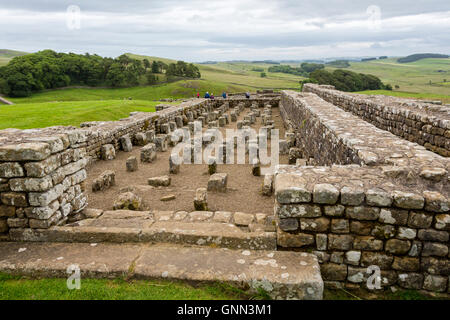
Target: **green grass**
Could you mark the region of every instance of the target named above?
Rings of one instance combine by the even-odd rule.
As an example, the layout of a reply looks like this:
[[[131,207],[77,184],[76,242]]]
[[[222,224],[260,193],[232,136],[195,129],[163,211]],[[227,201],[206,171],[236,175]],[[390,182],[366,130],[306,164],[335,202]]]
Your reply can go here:
[[[68,290],[66,284],[66,279],[41,279],[37,280],[24,277],[0,274],[0,300],[183,300],[218,300],[243,299],[248,297],[240,290],[227,285],[218,283],[198,286],[194,287],[182,282],[159,281],[152,281],[138,280],[126,281],[122,279],[109,280],[103,279],[81,279],[81,286],[80,290]]]
[[[421,100],[439,100],[443,102],[444,103],[450,103],[450,96],[448,95],[444,95],[428,93],[420,93],[404,92],[398,91],[376,90],[371,90],[373,91],[367,90],[369,91],[354,92],[357,93],[371,95],[385,95],[398,97],[405,98],[409,98]]]
[[[183,80],[172,83],[153,86],[144,86],[128,88],[109,89],[91,88],[69,89],[50,90],[34,94],[30,97],[24,98],[9,98],[7,99],[17,104],[29,103],[59,101],[76,101],[99,100],[114,100],[128,98],[135,100],[145,100],[149,101],[158,100],[164,98],[190,98],[196,96],[197,91],[203,95],[205,91],[213,92],[219,96],[223,91],[232,92],[246,91],[247,87],[232,85],[226,83],[201,80]]]
[[[398,63],[397,59],[391,58],[392,59],[377,60],[365,62],[350,62],[351,66],[345,70],[350,70],[355,72],[371,74],[378,76],[384,83],[390,83],[394,88],[397,84],[400,88],[394,91],[428,94],[434,94],[446,96],[450,96],[450,86],[442,84],[445,79],[450,80],[450,59],[424,59],[411,63]],[[330,67],[325,68],[331,70],[337,69]]]
[[[59,125],[70,125],[79,126],[80,123],[87,121],[104,121],[117,120],[121,118],[128,117],[130,112],[135,111],[139,111],[154,112],[158,102],[135,100],[128,100],[124,101],[118,100],[106,100],[102,101],[90,101],[56,102],[34,103],[11,105],[0,105],[0,129],[11,128],[27,129],[30,128],[38,128]]]

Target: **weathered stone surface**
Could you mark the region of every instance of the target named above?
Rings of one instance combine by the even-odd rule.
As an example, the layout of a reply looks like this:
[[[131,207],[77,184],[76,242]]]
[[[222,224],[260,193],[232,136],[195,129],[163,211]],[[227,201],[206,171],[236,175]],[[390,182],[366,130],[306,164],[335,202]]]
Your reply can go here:
[[[151,163],[152,162],[157,158],[157,148],[155,144],[151,143],[149,144],[148,144],[141,149],[140,158],[141,162]]]
[[[328,237],[327,234],[316,234],[316,244],[317,250],[319,250],[323,251],[327,250]]]
[[[380,210],[379,208],[373,207],[357,206],[359,207],[347,207],[346,209],[346,213],[348,217],[353,219],[360,220],[376,220],[379,218]]]
[[[449,252],[449,248],[446,244],[429,242],[424,242],[422,252],[422,256],[432,256],[445,257],[447,256]]]
[[[24,218],[8,218],[7,221],[7,223],[10,228],[27,228],[28,226],[28,219]],[[0,223],[1,225],[1,221]],[[0,228],[1,230],[1,226]]]
[[[429,191],[424,191],[423,194],[425,201],[425,210],[433,212],[447,212],[450,210],[450,206],[449,202],[441,193]]]
[[[110,188],[115,185],[115,172],[111,170],[107,170],[102,173],[98,178],[94,179],[93,183],[92,184],[92,190],[93,192],[102,191],[107,189]]]
[[[233,215],[231,212],[225,211],[216,211],[213,218],[213,221],[217,222],[226,223],[230,223],[230,221]]]
[[[189,220],[193,222],[207,221],[213,217],[214,213],[209,211],[196,211],[189,213]]]
[[[402,288],[409,289],[415,289],[417,290],[422,289],[423,284],[424,280],[424,276],[422,274],[416,273],[400,273],[398,276],[398,283]]]
[[[322,216],[321,207],[317,205],[307,205],[309,204],[301,205],[294,204],[292,205],[276,205],[276,211],[277,215],[281,218],[298,217],[311,218],[318,217]]]
[[[64,157],[58,154],[53,155],[42,161],[36,162],[29,162],[24,165],[26,172],[28,177],[43,177],[54,172],[62,165],[66,165],[73,160],[73,155],[70,156],[70,159],[64,159]],[[73,154],[73,150],[71,150]]]
[[[7,222],[7,220],[5,219],[0,219],[0,234],[3,233],[4,233],[8,232],[9,228]]]
[[[343,264],[344,262],[344,252],[332,252],[331,256],[330,257],[330,262],[332,262],[336,264]]]
[[[134,172],[138,170],[138,161],[136,157],[134,156],[130,157],[129,157],[126,162],[126,168],[128,172]]]
[[[262,194],[265,196],[271,196],[272,194],[274,177],[273,174],[266,174],[264,177],[264,179],[262,187]]]
[[[332,219],[331,226],[331,231],[334,233],[349,233],[350,231],[350,227],[349,220],[345,219]]]
[[[173,154],[169,156],[169,172],[172,174],[177,174],[180,172],[181,164],[181,160],[178,155]]]
[[[313,199],[314,203],[325,204],[334,204],[337,202],[339,195],[339,190],[334,187],[333,185],[329,184],[317,184],[314,186],[313,195]]]
[[[113,209],[116,210],[123,210],[121,209],[130,210],[140,210],[142,205],[142,199],[138,196],[130,192],[126,192],[120,194],[117,199],[114,203]]]
[[[236,212],[234,215],[234,223],[238,226],[247,226],[254,222],[255,218],[253,214],[244,213],[240,212]]]
[[[350,226],[350,232],[359,235],[370,235],[373,228],[374,228],[374,224],[372,222],[358,221],[351,221]]]
[[[364,267],[368,267],[372,265],[376,265],[382,269],[390,269],[393,259],[393,257],[383,253],[375,252],[363,252],[362,254],[361,261],[361,265]]]
[[[383,207],[387,207],[391,206],[393,200],[391,195],[385,191],[381,189],[371,189],[366,192],[366,201],[368,205],[372,206]]]
[[[276,198],[279,203],[284,204],[299,203],[310,202],[312,198],[311,193],[306,187],[306,181],[302,177],[298,175],[284,174],[278,174],[276,177],[274,186],[275,194]]]
[[[445,292],[447,287],[447,283],[448,281],[447,277],[432,275],[426,275],[424,281],[423,288],[430,291],[437,292]]]
[[[170,176],[164,175],[166,176],[153,177],[148,179],[148,184],[155,187],[159,187],[160,186],[165,187],[170,186],[171,182],[171,180]]]
[[[167,201],[171,201],[176,199],[176,195],[172,194],[168,195],[167,195],[160,198],[160,201],[167,202]]]
[[[380,214],[379,221],[386,224],[401,225],[406,225],[406,224],[408,220],[408,212],[407,210],[403,210],[390,208],[383,208],[380,210]]]
[[[280,219],[278,225],[279,228],[284,231],[294,231],[298,230],[299,226],[299,224],[298,219],[294,218],[287,218],[285,219]]]
[[[444,231],[439,231],[431,229],[423,229],[418,231],[418,238],[421,240],[427,241],[448,242],[449,240],[449,233]]]
[[[413,239],[416,237],[417,233],[418,232],[414,229],[403,227],[399,227],[397,237],[400,239]]]
[[[358,266],[361,258],[361,251],[347,251],[345,254],[345,263],[348,264]]]
[[[371,251],[379,251],[383,250],[383,241],[382,241],[370,236],[358,236],[357,238],[356,236],[353,244],[353,248],[358,250]]]
[[[400,208],[411,209],[422,209],[424,206],[424,199],[422,196],[412,193],[403,192],[399,191],[395,191],[393,195],[394,199],[394,205]]]
[[[206,188],[199,188],[196,190],[196,194],[194,200],[194,207],[196,211],[208,211],[207,196],[207,192]]]
[[[48,143],[20,143],[18,144],[10,145],[6,145],[0,146],[0,161],[37,161],[46,159],[51,153],[51,149]]]
[[[363,190],[362,189],[347,187],[343,187],[341,190],[341,203],[345,205],[358,206],[363,203],[363,202],[365,198],[365,194]]]
[[[227,188],[227,186],[228,174],[224,173],[217,173],[215,174],[214,174],[209,178],[207,190],[209,191],[216,192],[226,192]]]
[[[396,270],[414,272],[414,271],[418,271],[420,266],[420,261],[418,258],[412,257],[408,257],[404,256],[406,257],[394,257],[394,262],[393,260],[392,268]]]
[[[111,144],[106,144],[101,147],[101,159],[104,160],[111,160],[115,159],[116,155],[115,149],[113,145]]]
[[[135,144],[138,146],[144,146],[148,143],[147,136],[145,133],[139,132],[140,133],[136,133],[135,138],[134,136]]]
[[[300,220],[300,224],[301,230],[308,231],[320,232],[324,232],[328,230],[330,225],[330,221],[328,218],[322,217],[320,218],[301,218]]]
[[[324,211],[325,215],[335,217],[342,217],[345,211],[345,207],[341,205],[336,205],[334,206],[324,206]]]
[[[15,162],[6,162],[4,163],[0,163],[0,177],[3,178],[7,178],[20,177],[24,176],[24,171],[22,167],[19,163]]]
[[[156,151],[160,152],[164,152],[168,150],[168,136],[164,134],[157,134],[155,138]]]
[[[344,264],[325,263],[320,266],[320,270],[323,278],[324,280],[339,281],[344,281],[347,277],[347,266]]]
[[[411,245],[410,241],[405,240],[391,239],[386,242],[386,244],[385,248],[386,252],[394,254],[405,254],[410,251]]]
[[[53,182],[50,176],[47,176],[42,178],[18,178],[10,179],[9,182],[10,190],[18,192],[41,192],[46,191],[53,187]]]
[[[333,250],[348,250],[352,249],[352,248],[354,237],[350,235],[339,235],[329,234],[328,239],[328,249]]]
[[[409,215],[408,226],[414,228],[428,228],[431,226],[433,219],[433,215],[429,214],[427,214],[424,212],[419,212],[411,211]]]
[[[129,135],[124,135],[119,139],[121,146],[122,150],[125,152],[131,152],[132,150],[132,143],[130,138]]]
[[[285,232],[281,231],[283,230],[278,229],[277,232],[277,244],[282,247],[289,248],[298,248],[308,246],[314,244],[314,237],[313,235],[301,233],[297,234],[293,234]]]
[[[435,257],[422,257],[421,260],[421,270],[431,274],[450,275],[450,263],[448,259],[439,259]]]
[[[450,214],[439,214],[435,216],[436,223],[435,224],[435,228],[439,230],[443,230],[450,231]]]

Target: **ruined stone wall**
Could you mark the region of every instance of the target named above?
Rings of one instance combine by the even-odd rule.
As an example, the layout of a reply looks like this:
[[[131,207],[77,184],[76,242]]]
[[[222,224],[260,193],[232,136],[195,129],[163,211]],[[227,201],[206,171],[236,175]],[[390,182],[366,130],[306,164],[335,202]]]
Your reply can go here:
[[[276,199],[275,210],[278,223],[277,236],[278,246],[286,250],[310,251],[317,255],[321,263],[321,274],[326,283],[331,286],[365,286],[368,276],[367,267],[378,266],[381,270],[383,287],[395,285],[410,289],[422,289],[441,292],[449,292],[450,259],[449,248],[450,214],[449,159],[438,155],[413,142],[409,142],[381,129],[311,93],[284,91],[281,98],[280,110],[287,127],[295,133],[296,145],[306,157],[314,157],[314,162],[322,166],[279,166],[275,174],[274,189]]]
[[[134,113],[129,117],[120,121],[85,123],[81,128],[71,127],[55,127],[28,130],[8,129],[0,131],[0,239],[8,239],[8,231],[12,228],[46,229],[54,225],[64,224],[70,215],[75,215],[86,207],[88,200],[85,194],[85,187],[83,183],[87,176],[86,167],[89,163],[103,157],[102,148],[107,145],[112,147],[106,151],[114,153],[121,149],[120,138],[127,134],[132,141],[137,133],[145,133],[153,131],[153,135],[160,132],[162,124],[173,121],[179,116],[182,125],[198,117],[200,113],[210,107],[207,101],[202,99],[198,101],[190,101],[153,113]]]
[[[358,94],[352,94],[331,89],[329,86],[321,86],[313,84],[306,84],[302,87],[304,92],[311,92],[316,94],[325,100],[345,110],[350,112],[380,128],[410,141],[425,146],[427,149],[446,157],[450,157],[450,110],[448,106],[442,106],[424,103],[408,99],[403,99],[385,96],[370,96]]]
[[[177,106],[165,105],[158,107],[155,113],[139,112],[132,112],[130,117],[116,121],[82,123],[80,127],[56,127],[28,130],[8,129],[0,131],[0,240],[8,239],[9,229],[46,229],[54,225],[65,224],[68,218],[80,212],[87,206],[88,200],[85,193],[84,181],[87,177],[86,166],[99,159],[105,160],[124,148],[122,140],[126,137],[130,144],[141,145],[152,142],[156,135],[170,133],[173,129],[185,126],[190,122],[226,104],[235,105],[245,101],[249,106],[254,103],[263,104],[270,100],[274,104],[278,103],[277,99],[256,94],[251,100],[237,95],[229,99],[206,100],[202,99],[192,99]]]

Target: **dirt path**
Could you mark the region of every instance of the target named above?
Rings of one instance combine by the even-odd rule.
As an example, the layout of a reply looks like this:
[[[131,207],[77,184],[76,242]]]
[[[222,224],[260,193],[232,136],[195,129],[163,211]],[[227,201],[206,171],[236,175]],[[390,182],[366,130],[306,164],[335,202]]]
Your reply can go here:
[[[125,164],[128,157],[135,156],[140,159],[140,147],[133,147],[133,151],[128,153],[118,152],[115,161],[97,161],[88,170],[88,178],[86,183],[89,200],[89,207],[107,210],[111,210],[114,202],[123,187],[137,186],[136,194],[140,195],[149,210],[194,211],[193,202],[196,188],[207,187],[209,177],[207,164],[197,165],[182,165],[179,174],[170,175],[172,180],[169,187],[150,188],[147,184],[147,178],[169,174],[169,162],[170,150],[162,153],[158,152],[157,159],[154,163],[139,163],[139,169],[135,172],[127,172]],[[228,193],[208,193],[208,205],[210,211],[224,211],[273,214],[274,198],[261,195],[261,189],[264,177],[256,177],[252,175],[251,165],[246,164],[242,165],[233,164],[229,165],[218,165],[218,172],[228,173]],[[116,186],[106,191],[93,193],[91,189],[92,181],[106,170],[113,170],[116,174]],[[285,132],[278,108],[273,108],[272,113],[276,128],[280,130],[280,140],[284,136]],[[165,202],[160,201],[161,197],[174,193],[176,200]],[[221,130],[236,129],[236,122],[231,122]],[[237,119],[241,121],[250,110],[246,108]],[[287,156],[280,156],[280,164],[287,164]],[[261,118],[257,118],[256,124],[251,127],[259,130]]]

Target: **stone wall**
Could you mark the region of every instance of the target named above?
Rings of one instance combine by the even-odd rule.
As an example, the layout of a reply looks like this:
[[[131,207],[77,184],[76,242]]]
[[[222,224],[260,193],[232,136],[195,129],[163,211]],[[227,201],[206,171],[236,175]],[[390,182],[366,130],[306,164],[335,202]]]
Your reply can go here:
[[[367,267],[378,266],[381,270],[383,287],[395,285],[410,289],[422,289],[441,292],[449,292],[450,259],[449,248],[450,214],[449,159],[427,150],[418,144],[406,141],[365,121],[322,99],[315,94],[284,91],[281,98],[280,110],[287,127],[295,134],[296,143],[305,157],[312,157],[318,166],[279,166],[275,175],[274,187],[275,197],[275,211],[278,221],[277,240],[280,247],[286,250],[310,251],[317,255],[321,263],[321,274],[326,283],[331,286],[365,286],[368,276]]]
[[[404,99],[386,96],[372,96],[357,94],[352,94],[331,89],[330,86],[321,86],[313,84],[306,84],[302,87],[304,92],[311,92],[316,94],[325,100],[343,109],[352,113],[382,129],[390,132],[405,139],[419,144],[434,152],[446,157],[450,157],[450,110],[448,106],[441,106],[408,99]]]
[[[87,178],[86,167],[89,163],[102,157],[102,147],[109,146],[108,152],[113,154],[121,149],[120,138],[128,135],[132,142],[137,133],[160,132],[162,124],[174,121],[176,117],[180,117],[183,125],[197,117],[201,112],[211,108],[205,99],[187,101],[178,106],[169,107],[163,110],[153,113],[138,112],[133,114],[128,118],[119,121],[84,123],[81,128],[71,127],[55,127],[28,130],[8,129],[0,131],[0,239],[8,239],[8,231],[12,228],[46,229],[54,225],[64,224],[71,215],[75,215],[87,206],[88,200],[84,192],[85,188],[83,181]]]
[[[0,131],[0,240],[8,240],[9,229],[46,229],[54,225],[63,225],[72,216],[82,211],[88,204],[83,181],[87,178],[86,166],[97,160],[114,158],[116,152],[124,149],[122,140],[126,137],[128,144],[142,145],[153,141],[155,135],[167,133],[178,127],[186,126],[194,120],[216,109],[236,105],[243,103],[249,106],[254,103],[261,104],[270,103],[279,104],[274,95],[255,95],[250,99],[237,95],[228,99],[207,100],[203,99],[192,99],[184,102],[177,106],[160,105],[155,113],[139,112],[132,112],[129,117],[119,121],[93,122],[82,123],[79,127],[55,127],[28,130],[8,129]]]

